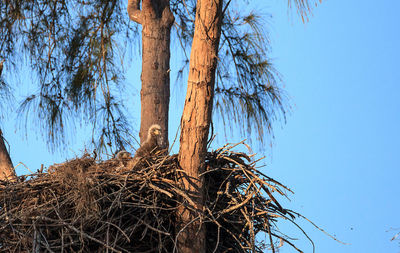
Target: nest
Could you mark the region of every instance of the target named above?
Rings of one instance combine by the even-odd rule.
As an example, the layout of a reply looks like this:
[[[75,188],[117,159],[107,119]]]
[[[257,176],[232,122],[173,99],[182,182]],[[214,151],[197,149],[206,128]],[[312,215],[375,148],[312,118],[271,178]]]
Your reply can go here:
[[[161,155],[144,158],[132,169],[128,167],[129,159],[113,159],[99,163],[87,154],[83,157],[50,167],[47,173],[39,172],[29,175],[27,179],[20,176],[17,182],[0,182],[0,251],[12,252],[176,252],[176,224],[175,213],[179,205],[184,205],[190,208],[192,201],[182,188],[176,155],[169,156]],[[207,154],[205,170],[203,174],[205,189],[205,210],[200,219],[206,228],[206,236],[207,252],[263,252],[268,249],[275,251],[277,244],[285,242],[297,249],[289,239],[280,233],[276,225],[280,219],[293,221],[295,212],[283,209],[274,196],[286,196],[287,188],[281,184],[258,171],[255,167],[256,163],[245,154],[233,152],[230,145]]]

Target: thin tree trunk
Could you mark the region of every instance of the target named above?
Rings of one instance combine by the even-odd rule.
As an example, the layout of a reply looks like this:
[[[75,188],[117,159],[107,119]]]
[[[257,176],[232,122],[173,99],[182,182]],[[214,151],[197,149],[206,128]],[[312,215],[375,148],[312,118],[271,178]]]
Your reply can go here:
[[[178,157],[180,165],[187,175],[183,177],[183,181],[186,192],[192,196],[195,201],[197,212],[191,211],[183,206],[179,208],[177,216],[178,220],[178,253],[197,252],[206,252],[206,236],[205,225],[201,223],[201,216],[203,211],[204,199],[203,179],[199,176],[204,170],[205,157],[207,150],[207,143],[212,112],[215,78],[215,73],[217,65],[218,46],[221,32],[222,10],[223,0],[198,0],[197,4],[194,35],[190,60],[187,94],[181,122],[180,148]]]
[[[0,131],[0,180],[11,180],[11,181],[16,179],[16,177],[12,162],[6,147],[2,133],[1,129]]]
[[[140,0],[129,0],[128,7],[128,11],[130,19],[142,25],[142,70],[141,79],[142,83],[141,96],[141,113],[140,142],[142,143],[146,140],[148,130],[152,124],[160,124],[162,131],[163,146],[168,147],[168,117],[170,93],[170,79],[169,75],[170,69],[170,33],[174,18],[169,6],[169,0],[142,0],[142,6],[140,10]]]

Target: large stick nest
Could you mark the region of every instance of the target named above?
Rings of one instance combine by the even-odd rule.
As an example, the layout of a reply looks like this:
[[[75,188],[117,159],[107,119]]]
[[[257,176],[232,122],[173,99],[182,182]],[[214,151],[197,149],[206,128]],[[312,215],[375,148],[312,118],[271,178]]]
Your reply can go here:
[[[19,177],[17,182],[0,182],[0,251],[11,252],[170,252],[176,251],[176,235],[185,231],[176,231],[175,213],[179,205],[184,205],[190,209],[193,203],[191,198],[183,189],[181,177],[183,172],[179,169],[176,155],[168,156],[159,155],[146,158],[137,163],[134,169],[129,168],[129,159],[113,159],[102,162],[97,162],[87,154],[83,157],[50,167],[47,173],[37,172],[27,178]],[[297,249],[288,238],[281,234],[275,223],[281,219],[293,221],[294,217],[293,212],[283,209],[273,196],[286,196],[286,187],[258,171],[255,167],[256,163],[245,154],[233,152],[229,145],[207,154],[205,170],[203,174],[205,189],[205,209],[198,217],[206,228],[207,252],[262,252],[268,249],[274,251],[279,243],[285,242]]]

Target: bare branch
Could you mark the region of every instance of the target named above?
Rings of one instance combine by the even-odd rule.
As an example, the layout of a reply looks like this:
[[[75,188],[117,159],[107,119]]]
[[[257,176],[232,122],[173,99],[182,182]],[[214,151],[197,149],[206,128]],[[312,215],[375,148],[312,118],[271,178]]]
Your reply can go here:
[[[133,21],[138,23],[141,24],[142,20],[142,13],[140,9],[140,0],[129,0],[128,3],[127,11],[128,11],[129,18]]]

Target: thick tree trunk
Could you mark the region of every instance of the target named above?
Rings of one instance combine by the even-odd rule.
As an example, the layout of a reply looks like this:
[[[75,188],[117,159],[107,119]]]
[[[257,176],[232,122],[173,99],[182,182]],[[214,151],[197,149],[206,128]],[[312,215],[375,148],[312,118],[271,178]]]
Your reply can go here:
[[[142,70],[141,79],[142,83],[141,96],[141,113],[140,142],[142,143],[146,140],[148,130],[152,124],[159,124],[162,129],[163,146],[168,147],[168,117],[170,93],[170,79],[169,75],[170,69],[170,33],[174,18],[169,6],[169,0],[142,0],[142,5],[140,10],[140,0],[129,0],[128,7],[128,11],[130,19],[142,25]]]
[[[2,132],[0,129],[0,180],[11,180],[11,181],[16,179],[16,177],[12,162],[8,152],[3,138]]]
[[[214,92],[215,74],[217,65],[218,47],[221,33],[222,7],[223,0],[198,0],[197,4],[194,35],[190,60],[187,94],[181,122],[180,148],[178,157],[180,165],[187,175],[182,178],[186,192],[192,196],[195,201],[197,212],[191,211],[183,206],[178,211],[178,228],[180,232],[178,238],[178,253],[195,252],[206,252],[206,246],[205,240],[206,236],[205,225],[201,223],[201,215],[203,211],[204,198],[203,179],[199,176],[204,170],[205,157],[207,150],[207,143],[211,118]]]

